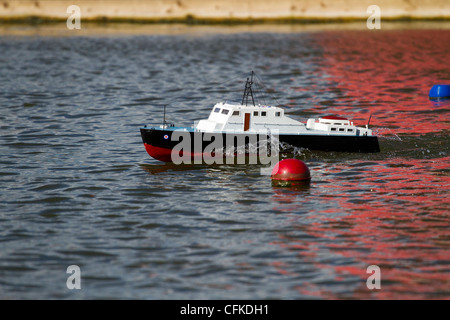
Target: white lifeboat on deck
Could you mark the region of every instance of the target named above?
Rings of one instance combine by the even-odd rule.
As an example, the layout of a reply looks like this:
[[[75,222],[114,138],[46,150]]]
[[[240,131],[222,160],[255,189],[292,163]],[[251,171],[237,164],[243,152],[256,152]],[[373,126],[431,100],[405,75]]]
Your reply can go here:
[[[366,136],[368,135],[372,135],[372,130],[367,128],[356,127],[353,122],[348,119],[344,117],[334,116],[325,116],[318,119],[308,119],[306,126],[307,129],[310,130],[325,131],[329,134],[334,134],[355,135],[357,136],[362,135]]]

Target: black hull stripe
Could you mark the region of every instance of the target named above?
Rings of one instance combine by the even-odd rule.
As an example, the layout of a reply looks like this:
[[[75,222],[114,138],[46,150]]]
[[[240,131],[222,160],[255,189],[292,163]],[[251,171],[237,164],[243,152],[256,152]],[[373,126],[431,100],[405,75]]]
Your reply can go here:
[[[375,153],[380,151],[378,140],[376,136],[344,136],[322,135],[282,135],[279,135],[280,142],[288,144],[294,147],[305,148],[314,151],[354,152],[367,153]],[[141,128],[141,136],[144,143],[154,146],[171,149],[177,145],[180,141],[171,141],[171,137],[174,131],[152,128]],[[212,142],[210,141],[203,141],[203,132],[189,132],[185,132],[190,134],[192,146],[195,140],[202,141],[202,150]],[[223,133],[216,133],[212,135],[221,135],[225,144],[227,134]],[[248,136],[252,134],[232,134],[235,136]]]

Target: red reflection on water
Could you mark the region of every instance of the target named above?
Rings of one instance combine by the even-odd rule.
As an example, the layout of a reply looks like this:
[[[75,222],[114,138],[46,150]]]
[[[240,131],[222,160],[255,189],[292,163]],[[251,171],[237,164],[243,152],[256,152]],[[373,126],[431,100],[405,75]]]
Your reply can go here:
[[[385,129],[389,135],[391,129],[397,133],[407,133],[420,134],[450,129],[448,114],[450,103],[434,103],[429,100],[428,95],[432,86],[439,83],[450,84],[450,30],[429,30],[379,31],[372,32],[351,31],[343,32],[326,32],[315,35],[315,41],[323,50],[323,59],[319,64],[318,80],[329,82],[329,87],[303,88],[297,89],[317,92],[318,99],[326,100],[307,111],[320,114],[332,114],[346,116],[354,120],[357,125],[366,124],[372,112],[371,124]],[[384,130],[379,130],[382,135]]]
[[[329,249],[343,256],[350,257],[367,265],[376,264],[383,267],[383,280],[393,283],[388,290],[382,290],[376,293],[379,298],[416,298],[419,293],[438,294],[448,294],[450,279],[446,264],[450,259],[448,239],[450,238],[449,221],[450,199],[446,197],[450,189],[450,177],[442,174],[440,170],[448,168],[442,163],[449,163],[450,157],[437,160],[392,160],[374,167],[375,176],[367,176],[364,182],[360,183],[349,182],[340,187],[335,195],[340,205],[349,214],[339,219],[340,226],[343,222],[348,226],[344,228],[333,228],[328,224],[315,227],[323,232],[325,228],[332,232],[334,239],[347,240],[327,245]],[[353,190],[368,190],[360,195],[360,201],[349,201],[348,196]],[[368,251],[353,250],[352,244],[357,242],[359,248],[364,248]],[[336,268],[337,273],[348,270]]]
[[[292,216],[291,224],[302,234],[308,234],[305,240],[304,235],[298,236],[280,235],[280,239],[272,244],[297,254],[301,262],[310,264],[325,274],[332,274],[336,283],[350,279],[359,279],[351,286],[350,293],[333,292],[328,285],[320,285],[308,282],[297,286],[298,293],[332,299],[345,298],[414,299],[437,298],[450,298],[450,274],[448,270],[450,259],[450,231],[449,224],[450,200],[447,196],[450,190],[450,178],[447,172],[450,157],[439,159],[394,159],[358,165],[358,163],[329,165],[319,170],[312,170],[311,190],[306,195],[304,191],[274,190],[273,201],[283,204],[275,206],[276,210],[288,213],[301,212],[303,202],[323,201],[332,203],[332,207],[318,210],[305,216],[300,215]],[[366,273],[366,268],[370,265],[379,265],[382,271],[382,290],[369,290],[366,286],[366,280],[371,275]],[[275,268],[288,277],[296,267],[283,264],[283,268]],[[346,262],[342,265],[324,262],[328,260],[335,261],[343,258]],[[330,182],[315,186],[322,178]]]
[[[378,135],[407,134],[415,138],[398,141],[389,148],[399,157],[364,161],[347,160],[324,163],[312,169],[311,188],[307,191],[274,189],[274,210],[288,215],[291,229],[272,244],[297,255],[300,264],[313,266],[319,275],[294,287],[301,294],[331,299],[340,298],[421,299],[431,298],[450,299],[450,215],[450,185],[447,131],[450,127],[450,101],[435,103],[428,100],[429,89],[436,83],[450,83],[450,30],[409,30],[411,31],[325,32],[314,35],[315,43],[323,49],[323,57],[319,64],[317,79],[322,83],[313,88],[298,88],[299,91],[315,91],[318,95],[311,100],[315,105],[306,112],[345,116],[354,120],[357,125],[364,125],[372,112],[372,122]],[[378,265],[381,269],[381,290],[369,290],[365,283],[370,274],[365,272],[369,265]],[[295,273],[296,265],[278,262],[273,267],[288,278]],[[317,210],[304,212],[304,207],[311,208],[316,203]]]

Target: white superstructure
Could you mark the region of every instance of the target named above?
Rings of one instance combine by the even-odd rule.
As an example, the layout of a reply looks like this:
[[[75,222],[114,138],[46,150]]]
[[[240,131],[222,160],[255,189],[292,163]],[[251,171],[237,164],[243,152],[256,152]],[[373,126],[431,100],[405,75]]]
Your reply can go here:
[[[279,132],[277,134],[306,135],[344,135],[353,136],[372,135],[372,130],[367,128],[357,127],[352,122],[345,118],[332,116],[315,119],[308,119],[306,125],[285,115],[283,109],[278,107],[258,105],[245,105],[222,102],[216,104],[209,115],[208,119],[201,120],[195,125],[195,130],[203,132],[223,132],[236,133],[241,132],[250,133],[267,132],[267,130]]]

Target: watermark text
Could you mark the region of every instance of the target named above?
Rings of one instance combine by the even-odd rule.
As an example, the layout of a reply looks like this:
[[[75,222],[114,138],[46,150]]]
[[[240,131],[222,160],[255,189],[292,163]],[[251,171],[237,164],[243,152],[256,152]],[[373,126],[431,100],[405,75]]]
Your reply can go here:
[[[381,10],[379,6],[375,5],[371,5],[367,8],[366,13],[370,14],[366,22],[367,28],[371,30],[376,29],[381,29]]]
[[[379,266],[375,265],[370,265],[369,267],[368,265],[366,272],[367,274],[371,274],[368,278],[366,282],[367,288],[371,290],[376,289],[381,289],[381,270]]]
[[[67,28],[70,30],[77,29],[81,29],[81,10],[79,6],[75,5],[69,5],[71,6],[67,7],[66,13],[71,14],[68,18],[66,22]]]
[[[81,289],[81,271],[79,266],[77,265],[71,265],[67,267],[66,273],[71,274],[67,279],[66,284],[67,288],[71,290],[76,289]]]

